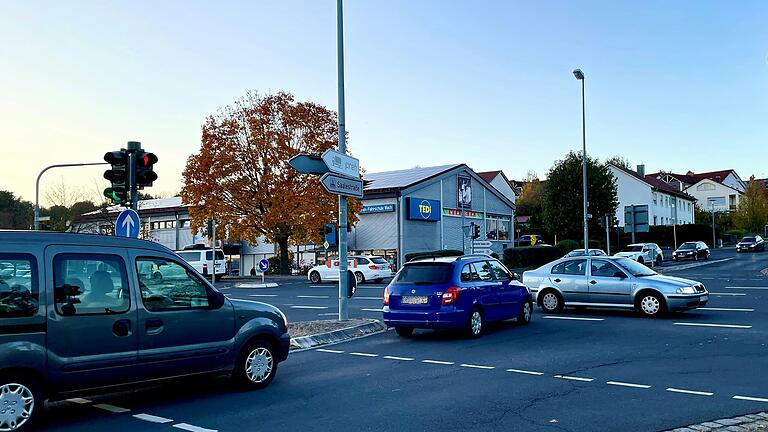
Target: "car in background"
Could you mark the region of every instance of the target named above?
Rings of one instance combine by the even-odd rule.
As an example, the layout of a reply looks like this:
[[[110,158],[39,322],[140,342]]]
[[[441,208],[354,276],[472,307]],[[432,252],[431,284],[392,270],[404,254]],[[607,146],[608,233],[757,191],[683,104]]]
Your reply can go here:
[[[566,257],[571,257],[584,256],[587,254],[590,256],[604,256],[608,255],[603,250],[599,249],[588,249],[586,254],[584,249],[575,249],[564,256]]]
[[[704,242],[698,241],[692,241],[690,242],[686,242],[680,245],[672,254],[672,260],[677,261],[690,259],[696,261],[700,259],[708,259],[710,256],[710,251],[708,247]]]
[[[520,325],[528,324],[532,318],[533,300],[530,291],[518,281],[519,277],[511,272],[500,261],[485,255],[466,255],[457,257],[417,258],[405,264],[384,291],[383,304],[383,318],[386,325],[404,337],[410,336],[415,329],[462,329],[469,337],[480,337],[487,323],[515,318]]]
[[[761,236],[757,235],[755,236],[749,236],[742,238],[736,246],[737,253],[742,252],[746,252],[765,251],[765,245],[764,240]]]
[[[632,259],[624,257],[609,257],[588,257],[564,258],[523,273],[523,282],[531,291],[537,304],[547,313],[559,313],[567,306],[586,307],[608,307],[634,309],[649,317],[659,316],[668,311],[682,311],[704,306],[708,301],[710,295],[702,283],[693,280],[661,275]]]
[[[362,255],[358,256],[348,256],[348,269],[354,273],[357,283],[361,284],[367,281],[372,281],[376,283],[380,283],[386,278],[391,278],[393,275],[391,266],[387,260],[380,256]],[[339,277],[339,259],[325,261],[324,264],[317,265],[311,268],[308,273],[308,278],[311,283],[316,284],[327,282],[338,281]]]
[[[631,244],[627,246],[621,251],[615,254],[615,256],[629,258],[643,264],[649,265],[653,264],[657,265],[661,265],[663,260],[663,254],[661,249],[656,243],[638,243],[634,244]]]
[[[523,235],[514,240],[517,247],[532,246],[544,244],[543,237],[540,235]]]
[[[201,245],[191,245],[179,251],[174,252],[188,263],[203,276],[210,277],[210,273],[215,273],[215,280],[219,280],[227,273],[225,255],[221,249],[216,249],[215,253],[216,257],[214,262],[212,249],[200,244]]]

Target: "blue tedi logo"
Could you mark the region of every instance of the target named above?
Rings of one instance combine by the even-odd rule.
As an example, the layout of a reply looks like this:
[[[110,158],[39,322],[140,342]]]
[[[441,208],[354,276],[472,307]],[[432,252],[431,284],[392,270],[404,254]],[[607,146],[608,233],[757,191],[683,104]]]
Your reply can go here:
[[[419,205],[419,210],[420,214],[423,219],[429,219],[431,216],[432,211],[432,207],[430,203],[426,200],[422,200],[420,204]]]

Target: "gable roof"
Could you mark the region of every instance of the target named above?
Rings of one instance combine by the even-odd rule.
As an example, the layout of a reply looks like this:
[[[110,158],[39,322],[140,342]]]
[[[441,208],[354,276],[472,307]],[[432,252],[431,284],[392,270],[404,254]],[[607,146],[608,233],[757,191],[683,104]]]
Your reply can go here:
[[[503,177],[503,173],[500,169],[495,171],[480,172],[476,173],[488,183],[490,183],[501,173]]]
[[[463,164],[453,164],[430,167],[418,167],[410,169],[373,173],[365,173],[364,178],[365,183],[364,192],[367,193],[388,190],[401,190],[443,173],[461,166]]]
[[[704,179],[709,179],[715,181],[718,176],[721,182],[729,175],[732,173],[738,178],[739,178],[733,169],[726,169],[728,170],[723,170],[700,173],[694,173],[690,171],[685,174],[679,174],[668,172],[660,172],[649,174],[649,176],[658,177],[662,175],[669,175],[684,183],[691,185],[695,184]]]
[[[631,170],[611,163],[610,166],[627,174],[649,185],[653,189],[672,195],[691,201],[697,201],[694,197],[684,192],[680,191],[661,180],[656,178],[657,177],[653,174],[642,176],[636,172]]]

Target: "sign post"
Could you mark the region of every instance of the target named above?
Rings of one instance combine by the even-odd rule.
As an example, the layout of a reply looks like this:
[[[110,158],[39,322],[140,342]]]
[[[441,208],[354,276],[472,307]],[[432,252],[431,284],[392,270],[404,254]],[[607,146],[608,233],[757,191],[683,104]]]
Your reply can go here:
[[[266,283],[265,282],[265,274],[266,272],[269,268],[269,261],[266,259],[261,259],[258,264],[258,267],[261,274],[262,280],[262,284]]]
[[[140,229],[140,220],[137,212],[132,209],[126,209],[119,214],[115,223],[115,236],[119,237],[138,238]]]

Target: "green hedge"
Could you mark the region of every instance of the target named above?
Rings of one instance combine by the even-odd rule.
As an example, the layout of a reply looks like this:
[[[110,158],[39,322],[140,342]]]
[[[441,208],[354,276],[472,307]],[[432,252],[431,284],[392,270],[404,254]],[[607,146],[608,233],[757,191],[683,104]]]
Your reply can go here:
[[[564,255],[576,249],[580,248],[579,242],[572,240],[563,240],[556,243],[555,247],[559,250],[562,255]]]
[[[405,261],[408,262],[416,258],[428,256],[444,257],[449,256],[460,256],[466,254],[462,251],[458,250],[439,250],[435,251],[431,251],[417,252],[406,254]]]
[[[524,247],[508,248],[504,250],[504,264],[509,268],[532,268],[539,267],[547,263],[560,258],[563,255],[557,247],[549,246],[535,246],[533,247]]]

